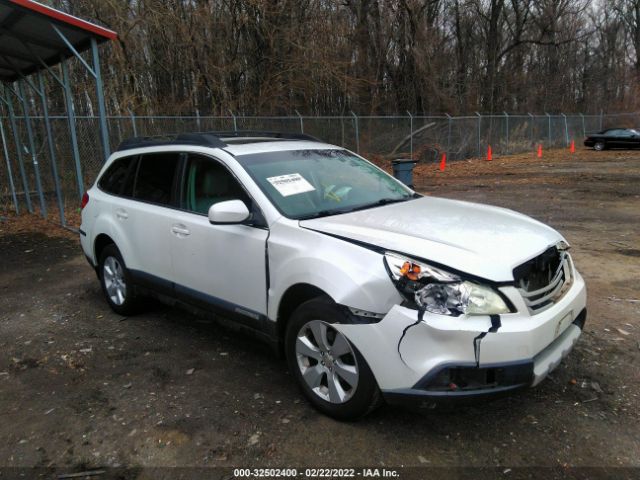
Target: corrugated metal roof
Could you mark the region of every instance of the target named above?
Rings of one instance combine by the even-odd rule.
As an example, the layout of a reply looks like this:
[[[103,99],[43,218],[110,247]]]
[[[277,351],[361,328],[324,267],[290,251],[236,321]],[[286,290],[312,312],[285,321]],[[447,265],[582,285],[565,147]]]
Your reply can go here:
[[[89,49],[91,38],[95,38],[99,42],[115,39],[118,35],[113,31],[31,0],[0,0],[0,81],[13,81],[19,78],[18,71],[24,76],[44,68],[39,61],[38,57],[48,65],[54,65],[73,54],[51,25],[56,26],[73,46],[79,52]]]

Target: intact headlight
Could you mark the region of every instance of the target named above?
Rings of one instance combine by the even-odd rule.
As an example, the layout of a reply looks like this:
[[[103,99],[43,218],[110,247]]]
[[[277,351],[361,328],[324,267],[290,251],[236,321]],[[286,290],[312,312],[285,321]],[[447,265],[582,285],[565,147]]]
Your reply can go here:
[[[432,313],[455,316],[463,314],[472,315],[485,315],[507,313],[511,311],[503,299],[492,287],[461,279],[460,276],[395,253],[387,252],[384,257],[390,276],[401,294],[408,300],[413,302],[419,307]]]

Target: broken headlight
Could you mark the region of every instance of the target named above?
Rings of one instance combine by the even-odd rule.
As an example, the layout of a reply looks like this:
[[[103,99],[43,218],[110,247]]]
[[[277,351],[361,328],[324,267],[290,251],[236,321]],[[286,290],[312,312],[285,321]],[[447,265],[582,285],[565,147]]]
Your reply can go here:
[[[387,252],[384,258],[389,273],[396,287],[403,296],[418,307],[432,313],[454,316],[465,314],[470,315],[485,315],[507,313],[511,311],[503,299],[492,287],[465,280],[457,275],[416,260],[395,253]]]

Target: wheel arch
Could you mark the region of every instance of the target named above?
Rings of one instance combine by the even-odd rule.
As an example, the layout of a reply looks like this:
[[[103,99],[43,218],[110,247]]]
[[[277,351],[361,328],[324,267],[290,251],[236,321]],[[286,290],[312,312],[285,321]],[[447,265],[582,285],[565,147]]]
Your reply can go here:
[[[300,305],[309,300],[323,296],[333,300],[329,294],[323,290],[313,285],[306,283],[298,283],[289,287],[282,296],[278,305],[276,323],[277,321],[277,330],[278,338],[281,342],[284,338],[287,324],[292,314]]]
[[[99,262],[100,256],[105,247],[111,244],[116,244],[114,240],[108,235],[104,233],[100,233],[96,238],[94,242],[94,253],[97,264]]]

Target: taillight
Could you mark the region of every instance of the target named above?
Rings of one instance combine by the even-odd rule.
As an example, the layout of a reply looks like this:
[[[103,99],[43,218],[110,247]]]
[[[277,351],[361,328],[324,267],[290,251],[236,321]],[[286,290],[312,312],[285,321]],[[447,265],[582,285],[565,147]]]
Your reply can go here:
[[[89,200],[89,196],[88,193],[85,192],[83,195],[81,202],[81,209],[85,209],[83,208],[88,204]]]

